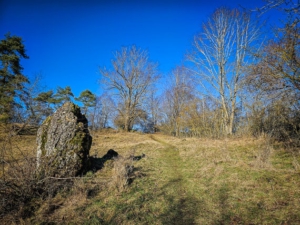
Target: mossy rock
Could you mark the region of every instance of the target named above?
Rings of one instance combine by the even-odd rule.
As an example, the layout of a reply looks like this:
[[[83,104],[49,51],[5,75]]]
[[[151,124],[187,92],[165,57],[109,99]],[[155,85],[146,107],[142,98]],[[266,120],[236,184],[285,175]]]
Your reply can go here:
[[[46,119],[38,130],[37,139],[37,149],[38,167],[45,173],[52,176],[62,177],[75,176],[79,175],[85,172],[89,165],[89,151],[92,143],[92,139],[88,129],[88,122],[85,116],[80,112],[80,108],[76,105],[70,102],[67,102],[61,107],[51,116]]]

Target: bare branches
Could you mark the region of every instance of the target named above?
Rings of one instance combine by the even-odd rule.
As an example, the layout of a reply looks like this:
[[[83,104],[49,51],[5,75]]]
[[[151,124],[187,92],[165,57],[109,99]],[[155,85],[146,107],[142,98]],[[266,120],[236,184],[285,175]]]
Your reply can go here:
[[[175,136],[179,136],[181,131],[184,129],[184,120],[183,116],[187,108],[190,103],[194,98],[194,93],[193,93],[195,85],[194,85],[190,71],[185,68],[181,66],[182,67],[177,67],[173,70],[169,80],[169,86],[166,90],[164,94],[165,98],[164,101],[164,105],[166,116],[165,120],[169,120],[170,127],[169,131],[171,134],[173,131]]]
[[[218,101],[223,110],[223,122],[226,133],[231,134],[233,130],[234,116],[236,108],[236,100],[239,92],[243,87],[243,81],[244,73],[243,69],[249,62],[250,56],[248,50],[258,38],[259,34],[259,26],[252,22],[251,15],[245,12],[237,10],[231,10],[224,8],[220,8],[214,12],[207,22],[203,24],[201,33],[194,38],[195,53],[189,55],[188,59],[193,62],[196,68],[196,72],[200,78],[200,83],[203,88],[204,93],[213,97]]]
[[[104,69],[99,70],[104,78],[103,82],[107,88],[116,91],[116,95],[120,97],[120,101],[119,105],[123,112],[124,128],[127,131],[132,130],[133,122],[137,116],[139,109],[141,109],[145,101],[151,86],[158,78],[157,68],[157,64],[153,63],[149,61],[147,51],[142,50],[133,46],[128,48],[126,47],[122,48],[121,51],[117,51],[114,55],[114,59],[112,61],[113,69],[112,71]]]
[[[269,96],[273,95],[278,96],[278,94],[283,95],[288,95],[290,96],[299,94],[300,90],[300,46],[299,37],[300,29],[299,25],[295,26],[288,22],[285,27],[282,31],[279,39],[274,41],[270,41],[257,56],[258,56],[258,63],[251,67],[251,71],[248,77],[249,81],[250,82],[264,92],[269,94]]]
[[[298,0],[265,0],[266,4],[263,6],[259,8],[256,8],[255,11],[258,11],[260,14],[261,15],[273,9],[279,9],[287,13],[290,13],[297,14],[298,11],[299,13],[300,5],[300,4]]]

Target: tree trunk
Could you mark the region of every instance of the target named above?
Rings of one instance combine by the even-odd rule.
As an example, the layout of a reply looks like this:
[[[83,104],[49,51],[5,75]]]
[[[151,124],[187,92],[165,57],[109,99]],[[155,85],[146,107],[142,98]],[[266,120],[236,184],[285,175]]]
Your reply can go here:
[[[124,131],[129,132],[130,130],[130,123],[128,114],[125,115],[124,127]]]
[[[179,128],[179,124],[176,120],[175,127],[175,136],[178,137],[179,137],[180,129]]]

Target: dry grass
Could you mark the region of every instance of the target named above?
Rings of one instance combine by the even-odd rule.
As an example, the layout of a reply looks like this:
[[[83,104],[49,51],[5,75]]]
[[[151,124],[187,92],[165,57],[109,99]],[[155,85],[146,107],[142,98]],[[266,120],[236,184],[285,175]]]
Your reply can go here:
[[[290,151],[283,149],[278,145],[272,145],[265,139],[237,138],[218,140],[190,138],[181,139],[159,134],[149,135],[134,133],[99,132],[93,134],[92,156],[102,157],[109,149],[113,149],[123,156],[115,161],[110,160],[106,161],[103,168],[95,173],[89,172],[85,177],[75,180],[71,191],[59,193],[55,197],[39,203],[40,207],[36,209],[34,216],[24,219],[24,223],[88,224],[300,224],[300,202],[299,149],[294,149]],[[32,149],[35,144],[34,137],[29,137],[25,142],[20,139],[13,140],[20,146],[20,142],[26,150]],[[146,157],[138,161],[133,161],[131,155],[139,156],[144,153]]]

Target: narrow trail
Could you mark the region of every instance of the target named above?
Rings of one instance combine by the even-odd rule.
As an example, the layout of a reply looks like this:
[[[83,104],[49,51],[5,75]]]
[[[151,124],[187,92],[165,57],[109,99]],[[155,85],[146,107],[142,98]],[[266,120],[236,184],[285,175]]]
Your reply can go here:
[[[180,156],[179,151],[175,146],[153,136],[150,136],[151,139],[163,145],[165,147],[161,152],[162,164],[160,168],[162,176],[166,178],[164,186],[165,192],[165,198],[167,202],[168,200],[170,206],[168,212],[165,213],[165,224],[196,224],[195,217],[197,214],[196,209],[198,204],[190,193],[183,170],[185,163]]]

